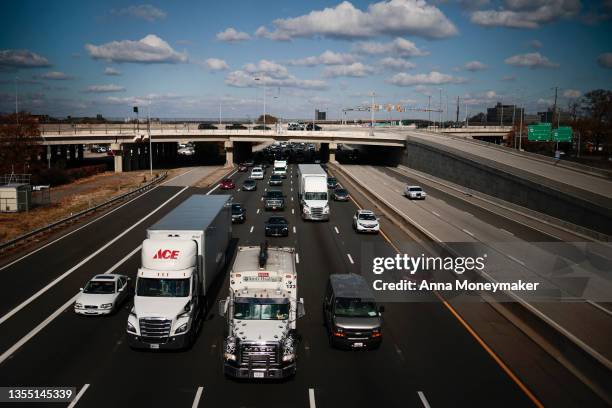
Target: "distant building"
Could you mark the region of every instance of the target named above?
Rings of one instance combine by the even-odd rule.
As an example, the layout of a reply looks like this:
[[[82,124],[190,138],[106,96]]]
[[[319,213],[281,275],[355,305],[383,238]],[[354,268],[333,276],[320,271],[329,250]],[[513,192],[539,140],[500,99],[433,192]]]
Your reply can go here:
[[[520,107],[516,107],[515,105],[504,105],[498,102],[493,108],[487,108],[487,114],[486,119],[488,125],[510,125],[520,119],[521,115],[524,114],[524,109]]]
[[[315,117],[317,121],[325,121],[326,119],[326,112],[324,111],[319,111],[318,109],[316,110],[315,111]]]
[[[540,122],[545,123],[551,123],[554,117],[555,123],[557,120],[562,123],[566,123],[571,122],[572,118],[571,114],[566,111],[562,111],[558,112],[559,117],[557,119],[557,114],[553,115],[553,109],[549,109],[543,112],[538,112],[537,115],[539,116]]]
[[[536,114],[525,114],[523,121],[523,124],[526,125],[535,124],[540,122],[540,116]]]

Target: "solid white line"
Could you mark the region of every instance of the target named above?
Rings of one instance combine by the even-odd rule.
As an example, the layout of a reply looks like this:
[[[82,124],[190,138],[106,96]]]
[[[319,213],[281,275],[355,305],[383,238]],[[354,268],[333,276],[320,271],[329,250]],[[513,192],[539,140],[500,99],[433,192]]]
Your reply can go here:
[[[433,212],[431,213],[438,217],[440,217],[440,214],[434,211],[430,211]]]
[[[69,408],[74,408],[79,400],[84,394],[88,388],[89,388],[90,384],[85,384],[79,391],[75,397],[71,402],[68,407]]]
[[[197,408],[199,404],[199,402],[202,396],[203,391],[203,387],[201,386],[199,387],[198,387],[192,406],[192,408]]]
[[[313,388],[309,388],[309,408],[316,408],[316,404],[314,390]]]
[[[462,229],[462,231],[469,235],[473,237],[475,237],[475,235],[471,232],[465,229]]]
[[[296,232],[296,228],[297,227],[293,226],[293,231],[294,235]]]
[[[502,228],[499,228],[499,230],[507,234],[514,236],[515,235],[511,232]]]
[[[66,277],[113,244],[129,232],[154,214],[163,207],[173,200],[188,188],[187,185],[170,198],[127,229],[84,259],[41,289],[29,298],[0,318],[0,324],[4,323],[8,319],[18,312]]]
[[[511,255],[506,255],[507,257],[516,262],[524,266],[526,265],[525,262],[524,262],[519,259],[518,259]]]
[[[340,233],[337,227],[334,227],[335,232],[338,234],[340,234]]]
[[[296,256],[296,263],[299,263],[299,255],[297,252],[295,256]]]
[[[80,293],[79,292],[38,325],[7,350],[0,356],[0,364],[1,364],[32,338],[37,334],[75,302]],[[133,250],[104,273],[105,274],[110,274],[137,252],[141,249],[142,245],[140,245]]]
[[[252,233],[254,229],[254,226],[251,226],[250,231],[248,232]]]
[[[347,253],[347,256],[351,264],[354,264],[354,262],[350,254]]]
[[[422,391],[418,391],[418,395],[422,403],[424,408],[430,408],[430,407],[429,403],[427,399]]]
[[[161,185],[163,185],[172,181],[176,179],[192,172],[196,170],[196,168],[194,168],[192,169],[187,171],[168,180],[163,182]]]
[[[218,188],[220,187],[220,184],[217,184],[217,185],[206,193],[206,195],[210,195],[213,192]]]

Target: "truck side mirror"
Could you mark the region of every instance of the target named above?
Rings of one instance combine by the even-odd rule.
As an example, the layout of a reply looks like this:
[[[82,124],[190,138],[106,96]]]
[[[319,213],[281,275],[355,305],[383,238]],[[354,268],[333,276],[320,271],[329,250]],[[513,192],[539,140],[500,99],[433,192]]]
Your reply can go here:
[[[219,315],[224,317],[227,312],[227,310],[229,298],[227,298],[219,301]]]
[[[304,302],[303,298],[300,298],[298,303],[297,306],[298,318],[304,317],[306,313],[305,311]]]

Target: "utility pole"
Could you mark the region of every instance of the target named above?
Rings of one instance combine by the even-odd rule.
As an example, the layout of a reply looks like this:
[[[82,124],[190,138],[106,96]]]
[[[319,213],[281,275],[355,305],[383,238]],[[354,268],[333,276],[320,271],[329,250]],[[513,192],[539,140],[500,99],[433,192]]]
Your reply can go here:
[[[431,126],[431,95],[429,95],[428,98],[428,122],[429,120],[428,126]]]
[[[219,105],[219,126],[221,126],[222,120],[222,104],[220,100]]]
[[[439,88],[439,104],[440,108],[439,117],[438,129],[442,128],[441,127],[442,117],[442,110],[443,112],[442,105],[442,88]]]
[[[374,133],[374,99],[375,93],[373,90],[371,93],[371,130],[370,134],[373,135]]]
[[[522,151],[522,138],[523,120],[523,114],[521,114],[520,122],[519,137],[519,151]],[[524,103],[522,107],[522,112],[524,112]]]
[[[554,88],[555,92],[553,108],[552,110],[551,123],[552,125],[554,122],[554,117],[556,112],[557,106],[557,98],[558,88],[556,85]]]
[[[150,97],[148,101],[147,112],[147,125],[148,131],[149,145],[149,149],[150,169],[150,175],[152,178],[152,164],[153,166],[152,160],[153,162],[152,147],[151,131],[150,122],[150,110],[151,100]]]
[[[503,127],[503,102],[500,103],[501,108],[500,121],[500,127],[504,128]]]
[[[15,107],[16,121],[17,125],[19,125],[18,108],[18,77],[15,77]]]
[[[459,117],[459,96],[457,96],[457,100],[456,113],[456,123],[454,124],[458,125]]]
[[[466,128],[470,127],[469,126],[469,121],[468,110],[468,106],[466,102],[465,105],[465,118]]]

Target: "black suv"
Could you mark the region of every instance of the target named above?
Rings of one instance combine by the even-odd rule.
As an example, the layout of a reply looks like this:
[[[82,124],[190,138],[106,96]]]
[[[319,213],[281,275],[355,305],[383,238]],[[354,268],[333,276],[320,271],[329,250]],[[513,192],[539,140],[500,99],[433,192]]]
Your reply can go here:
[[[268,190],[264,196],[265,211],[272,210],[284,210],[285,204],[284,195],[282,191],[276,190]]]
[[[289,228],[288,221],[284,217],[276,216],[271,216],[265,224],[264,229],[265,227],[265,236],[285,236],[285,237],[289,235]]]
[[[246,210],[241,204],[235,203],[233,203],[231,208],[232,218],[232,222],[239,223],[244,223],[246,220]]]

